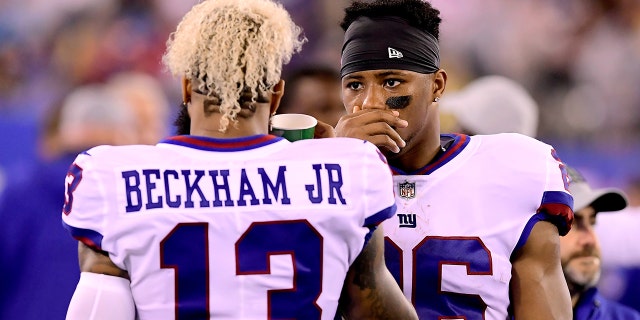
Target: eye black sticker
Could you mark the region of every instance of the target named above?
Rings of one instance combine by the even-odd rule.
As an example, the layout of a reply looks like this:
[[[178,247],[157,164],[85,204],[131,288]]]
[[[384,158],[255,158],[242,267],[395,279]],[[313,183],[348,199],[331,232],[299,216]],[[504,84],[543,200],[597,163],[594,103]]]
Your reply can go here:
[[[386,104],[389,108],[394,109],[403,109],[407,107],[411,102],[412,98],[413,97],[409,95],[407,96],[403,96],[391,97],[387,99]]]

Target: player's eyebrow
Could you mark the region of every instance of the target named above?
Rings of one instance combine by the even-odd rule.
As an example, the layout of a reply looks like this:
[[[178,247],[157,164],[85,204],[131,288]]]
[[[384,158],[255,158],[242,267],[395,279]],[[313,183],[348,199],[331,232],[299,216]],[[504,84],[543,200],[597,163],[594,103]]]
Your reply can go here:
[[[343,80],[360,80],[364,78],[363,76],[355,74],[351,74],[344,77],[343,76]]]

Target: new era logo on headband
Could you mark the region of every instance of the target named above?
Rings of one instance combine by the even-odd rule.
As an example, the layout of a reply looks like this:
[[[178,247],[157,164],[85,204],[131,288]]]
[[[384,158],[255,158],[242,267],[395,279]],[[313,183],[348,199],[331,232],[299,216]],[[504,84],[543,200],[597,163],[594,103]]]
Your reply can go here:
[[[388,46],[388,50],[389,58],[402,58],[403,56],[403,54],[399,51],[393,48],[389,47]]]

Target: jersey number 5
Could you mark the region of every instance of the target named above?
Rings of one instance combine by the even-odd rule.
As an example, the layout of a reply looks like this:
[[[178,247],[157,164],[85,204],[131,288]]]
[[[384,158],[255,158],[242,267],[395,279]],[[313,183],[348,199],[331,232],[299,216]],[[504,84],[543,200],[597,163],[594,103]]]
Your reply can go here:
[[[268,319],[320,319],[321,310],[316,303],[322,288],[322,260],[323,238],[307,220],[292,220],[272,222],[253,222],[235,244],[236,276],[270,274],[269,255],[291,254],[294,272],[292,288],[282,289],[273,289],[268,291]],[[160,268],[170,268],[175,270],[175,319],[209,319],[211,311],[209,306],[210,290],[225,290],[225,288],[209,288],[209,282],[210,267],[215,267],[215,261],[210,261],[208,245],[214,245],[208,241],[208,223],[183,223],[178,225],[160,242]],[[299,304],[291,304],[296,300]]]
[[[480,296],[476,294],[455,293],[442,290],[442,265],[462,265],[466,267],[468,275],[492,275],[491,254],[480,238],[474,237],[427,237],[413,248],[412,286],[413,290],[411,299],[421,319],[449,319],[458,318],[470,320],[482,320],[487,306]],[[385,259],[388,268],[402,287],[402,250],[387,237],[385,243]]]

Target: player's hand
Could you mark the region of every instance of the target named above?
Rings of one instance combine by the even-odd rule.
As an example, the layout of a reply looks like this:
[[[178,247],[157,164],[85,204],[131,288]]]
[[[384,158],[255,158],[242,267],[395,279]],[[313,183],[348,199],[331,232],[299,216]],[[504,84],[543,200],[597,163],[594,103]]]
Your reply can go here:
[[[343,116],[336,125],[335,132],[336,136],[341,137],[351,137],[366,140],[379,147],[383,147],[394,153],[398,153],[406,144],[394,128],[404,128],[408,126],[408,121],[399,118],[399,112],[395,110],[379,109],[367,109],[363,110],[357,106],[353,108],[353,113]]]
[[[318,120],[314,133],[314,139],[323,138],[332,138],[336,136],[334,128],[330,125],[319,120]]]

